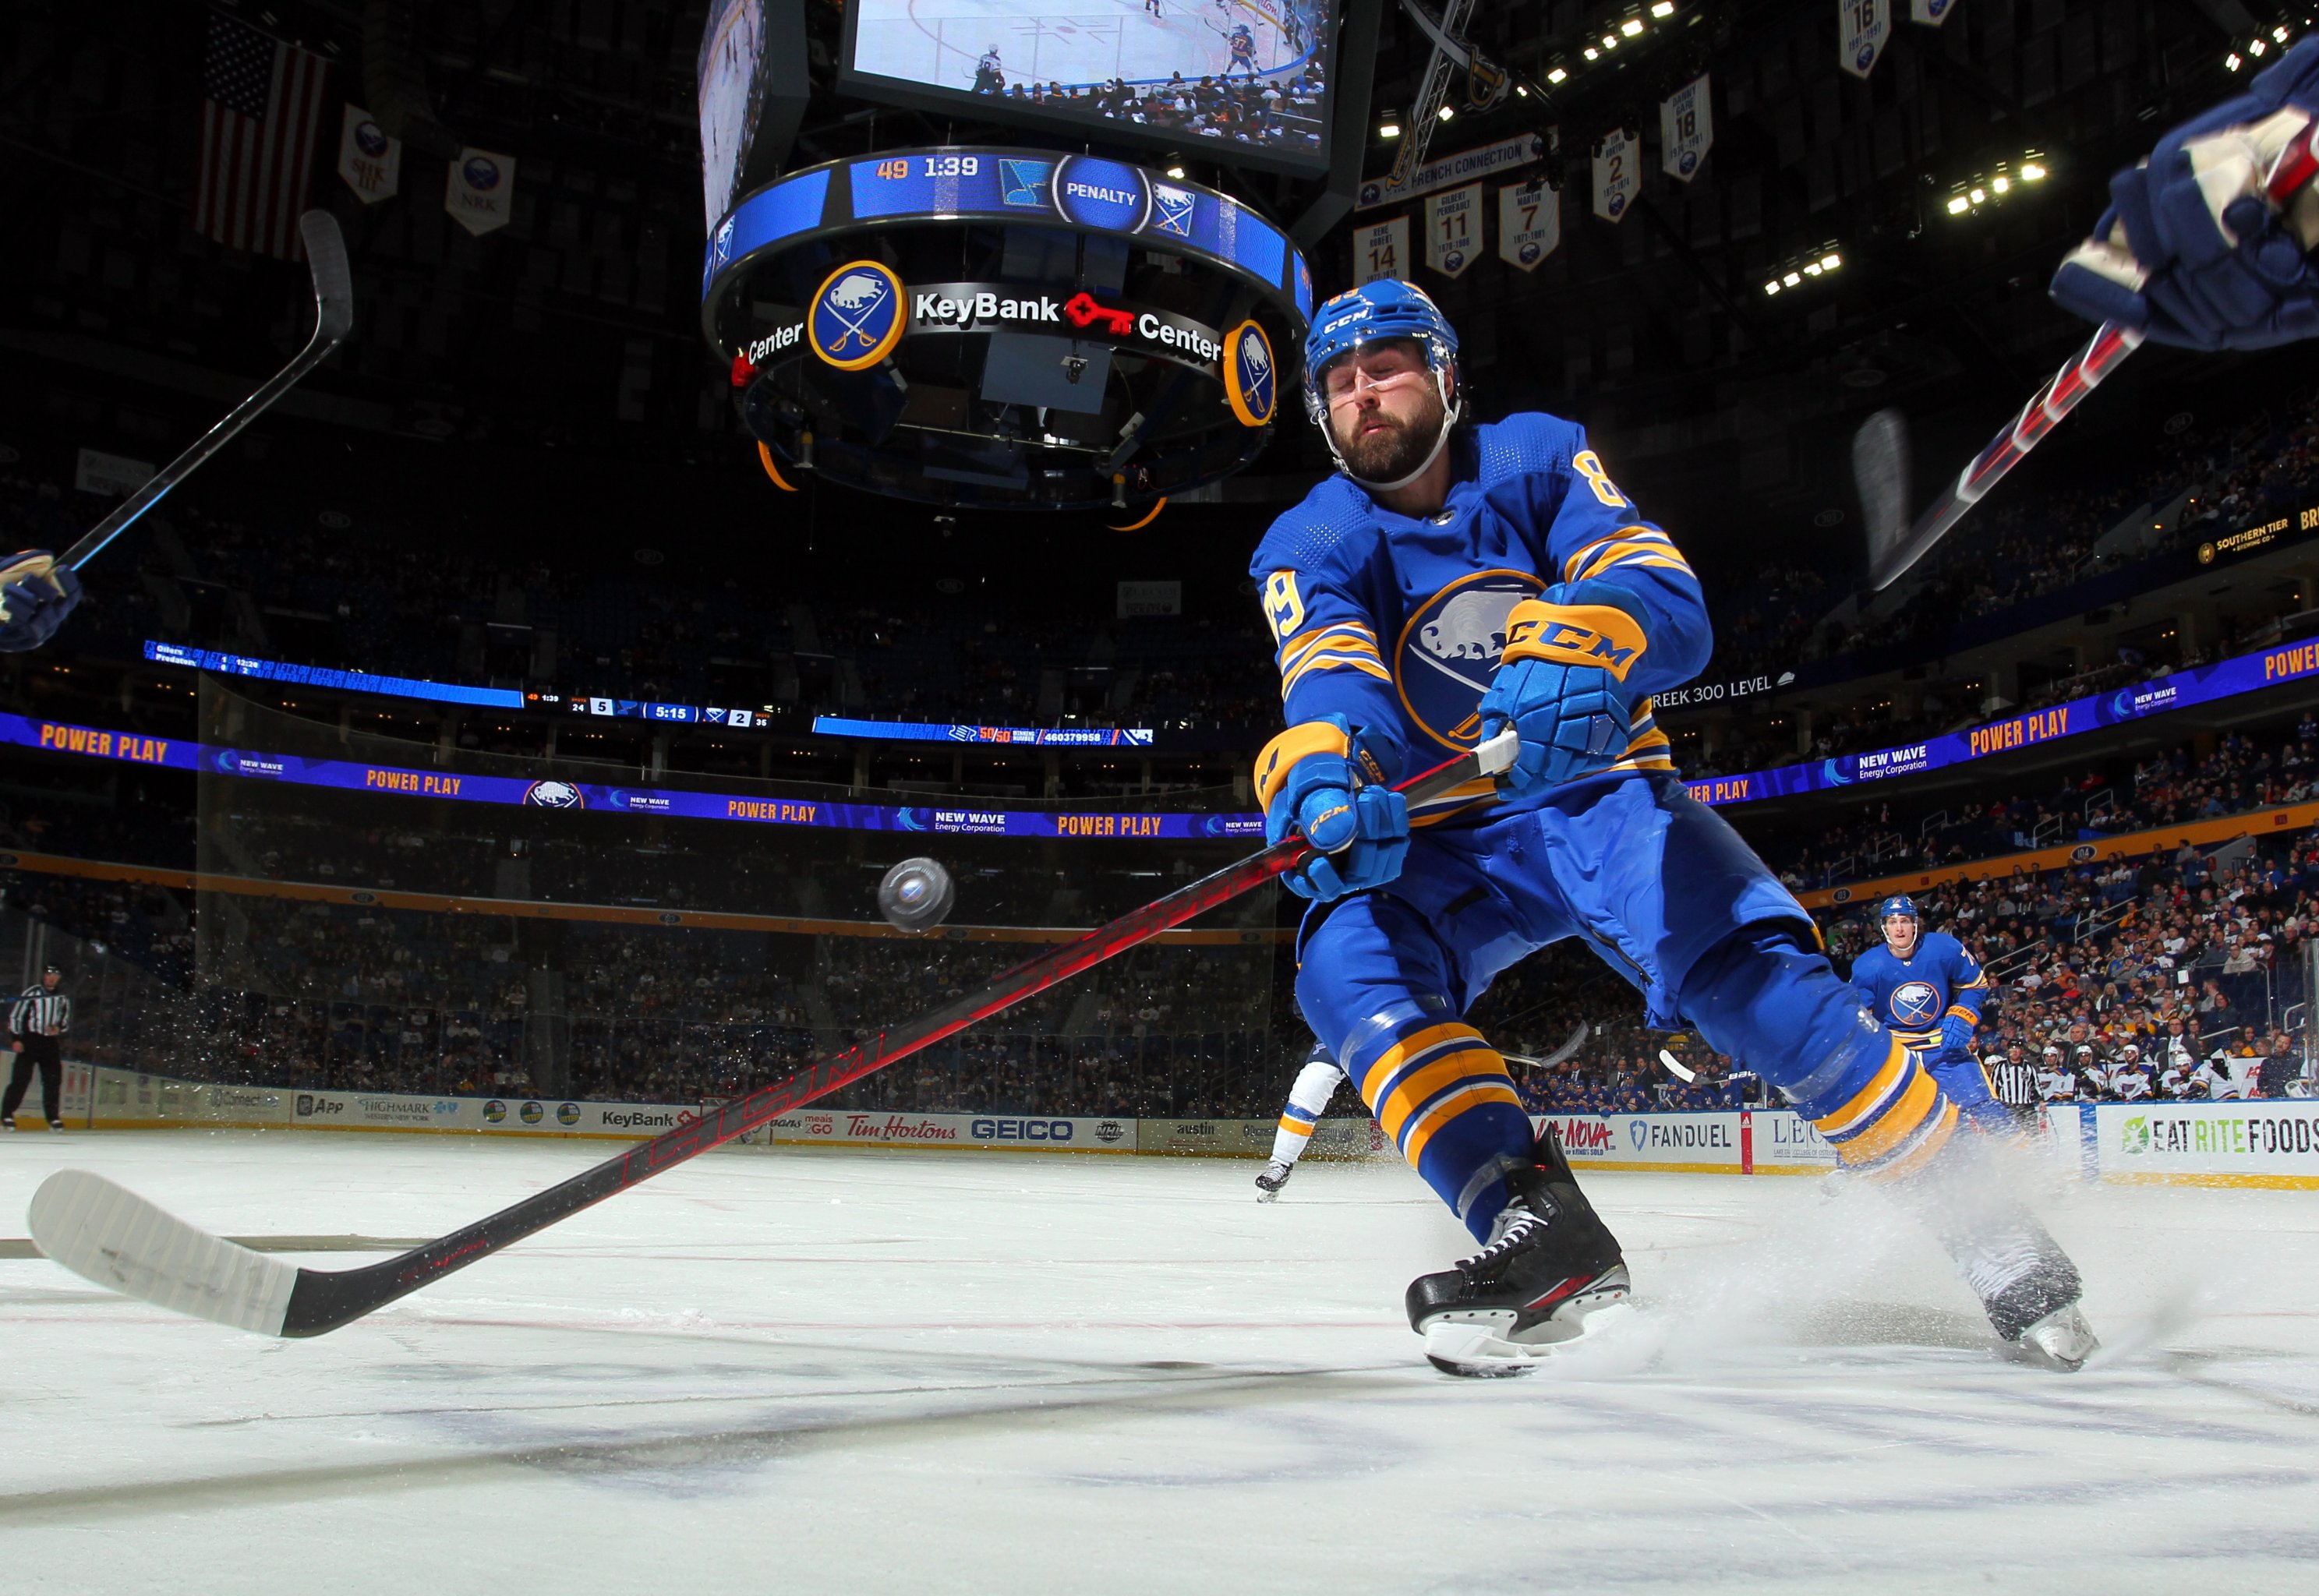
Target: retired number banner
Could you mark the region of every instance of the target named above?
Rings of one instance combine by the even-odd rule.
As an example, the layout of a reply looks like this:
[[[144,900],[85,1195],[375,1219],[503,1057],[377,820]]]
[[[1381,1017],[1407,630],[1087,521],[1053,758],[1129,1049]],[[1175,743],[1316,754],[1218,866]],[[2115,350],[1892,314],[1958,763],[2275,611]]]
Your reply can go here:
[[[1353,275],[1356,287],[1381,280],[1405,277],[1409,248],[1409,218],[1403,216],[1354,230],[1353,239]]]
[[[1434,271],[1453,278],[1459,276],[1480,253],[1483,217],[1483,185],[1477,182],[1426,198],[1424,202],[1427,234],[1427,265]]]
[[[1679,89],[1660,105],[1663,168],[1669,176],[1686,183],[1696,176],[1713,142],[1709,77],[1704,74]]]
[[[1622,219],[1638,189],[1640,145],[1638,137],[1622,129],[1607,133],[1593,152],[1592,166],[1594,214],[1615,223]]]
[[[1890,36],[1891,0],[1838,0],[1841,38],[1840,64],[1845,71],[1865,79],[1873,68]]]
[[[1498,249],[1501,259],[1527,272],[1533,270],[1559,246],[1559,192],[1540,178],[1520,185],[1506,185],[1498,190],[1499,211]]]

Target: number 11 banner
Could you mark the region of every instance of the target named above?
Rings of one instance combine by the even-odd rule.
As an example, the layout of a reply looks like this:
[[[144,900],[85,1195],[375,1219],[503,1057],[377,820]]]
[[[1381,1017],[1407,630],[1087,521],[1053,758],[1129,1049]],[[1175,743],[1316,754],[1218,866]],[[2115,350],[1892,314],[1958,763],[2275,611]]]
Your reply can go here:
[[[1502,186],[1498,192],[1499,207],[1498,251],[1502,259],[1527,272],[1533,269],[1557,248],[1560,236],[1559,209],[1560,194],[1540,178],[1535,178],[1527,185]]]
[[[1480,253],[1483,216],[1483,184],[1477,182],[1425,198],[1424,205],[1427,237],[1427,265],[1433,270],[1451,278],[1458,277]]]

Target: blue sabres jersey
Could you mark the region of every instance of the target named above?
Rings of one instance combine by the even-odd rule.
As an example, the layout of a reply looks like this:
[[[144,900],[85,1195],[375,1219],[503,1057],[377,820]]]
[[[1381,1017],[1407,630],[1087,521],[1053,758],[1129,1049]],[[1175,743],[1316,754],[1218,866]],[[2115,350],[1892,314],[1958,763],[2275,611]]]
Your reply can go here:
[[[1977,960],[1954,936],[1941,933],[1922,933],[1909,960],[1903,961],[1881,942],[1862,953],[1853,963],[1852,983],[1864,1005],[1907,1046],[1917,1050],[1938,1045],[1942,1019],[1954,1011],[1977,1022],[1990,986]]]
[[[1366,735],[1393,780],[1475,746],[1481,729],[1477,708],[1506,645],[1507,618],[1516,605],[1561,583],[1608,584],[1642,627],[1647,645],[1625,679],[1636,702],[1627,746],[1611,771],[1671,770],[1668,737],[1656,725],[1649,695],[1683,684],[1706,665],[1712,637],[1698,580],[1666,533],[1642,518],[1609,476],[1577,424],[1542,413],[1461,429],[1452,443],[1455,480],[1439,515],[1412,518],[1382,507],[1345,474],[1332,475],[1272,525],[1251,562],[1277,654],[1287,725],[1340,713]],[[1412,814],[1423,825],[1495,797],[1486,778]]]

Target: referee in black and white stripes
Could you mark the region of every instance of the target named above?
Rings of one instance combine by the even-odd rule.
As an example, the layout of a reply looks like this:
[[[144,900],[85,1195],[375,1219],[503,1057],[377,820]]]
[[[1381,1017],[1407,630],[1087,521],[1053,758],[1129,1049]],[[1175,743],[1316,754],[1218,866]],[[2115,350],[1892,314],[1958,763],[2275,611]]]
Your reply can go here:
[[[1984,1061],[1984,1069],[1998,1101],[2008,1108],[2025,1130],[2035,1130],[2039,1110],[2034,1068],[2028,1062],[2017,1044],[2008,1055],[1991,1051]]]
[[[72,1000],[59,990],[63,971],[50,963],[37,984],[27,987],[14,1001],[8,1013],[9,1050],[16,1055],[5,1098],[0,1100],[0,1130],[15,1131],[15,1114],[28,1092],[35,1068],[40,1073],[45,1113],[50,1130],[61,1132],[61,1035],[69,1029]]]

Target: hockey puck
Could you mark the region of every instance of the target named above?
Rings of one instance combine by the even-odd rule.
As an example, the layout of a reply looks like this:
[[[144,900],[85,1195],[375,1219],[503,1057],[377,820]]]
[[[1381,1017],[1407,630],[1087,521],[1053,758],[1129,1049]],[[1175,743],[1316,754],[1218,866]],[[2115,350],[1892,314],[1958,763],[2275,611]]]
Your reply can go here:
[[[943,922],[954,903],[954,886],[946,870],[936,861],[926,858],[912,858],[898,863],[886,873],[878,888],[878,905],[882,916],[897,928],[914,933],[933,930]]]

